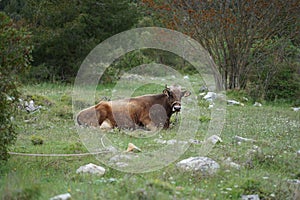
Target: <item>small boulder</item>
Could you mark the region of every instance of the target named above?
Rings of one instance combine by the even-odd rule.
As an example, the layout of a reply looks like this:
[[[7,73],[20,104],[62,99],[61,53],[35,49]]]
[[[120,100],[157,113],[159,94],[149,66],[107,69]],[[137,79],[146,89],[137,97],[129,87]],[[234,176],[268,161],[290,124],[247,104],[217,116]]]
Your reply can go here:
[[[222,140],[219,136],[215,135],[213,135],[211,136],[205,140],[212,143],[212,144],[216,144],[217,143],[222,142]]]
[[[234,139],[238,142],[255,142],[255,140],[251,139],[238,136],[235,136]]]
[[[191,172],[199,172],[203,174],[204,175],[211,175],[215,174],[220,167],[220,165],[215,161],[207,157],[190,157],[190,158],[182,160],[176,164],[177,167],[184,171]]]
[[[300,107],[293,107],[292,110],[296,112],[300,111]]]
[[[64,193],[66,194],[61,194],[53,197],[49,199],[52,200],[67,200],[71,199],[71,195],[68,193]]]
[[[256,107],[262,107],[262,104],[258,102],[255,102],[253,106]]]
[[[237,105],[244,106],[244,104],[234,100],[227,100],[227,104],[230,105]]]
[[[260,200],[260,199],[258,195],[242,195],[242,200]]]
[[[240,165],[232,161],[232,160],[229,156],[224,162],[225,165],[229,167],[234,168],[239,170],[241,167]]]
[[[77,175],[79,173],[87,173],[91,174],[100,175],[100,176],[104,175],[105,171],[105,169],[103,167],[95,165],[96,164],[90,163],[89,164],[79,167],[76,171]]]
[[[202,98],[210,102],[214,101],[217,97],[217,94],[213,92],[209,92]]]

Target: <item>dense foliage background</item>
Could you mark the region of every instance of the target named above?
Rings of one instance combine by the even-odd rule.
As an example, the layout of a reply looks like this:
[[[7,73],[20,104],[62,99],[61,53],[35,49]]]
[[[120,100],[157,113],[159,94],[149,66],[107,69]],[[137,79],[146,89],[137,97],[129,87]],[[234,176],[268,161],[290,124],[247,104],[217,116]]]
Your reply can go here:
[[[0,162],[7,159],[8,157],[7,147],[15,141],[17,134],[15,130],[14,122],[14,115],[16,106],[16,102],[18,102],[19,93],[17,89],[18,85],[18,78],[17,74],[21,74],[25,70],[28,68],[31,57],[31,53],[32,47],[29,43],[30,36],[28,32],[17,24],[14,24],[10,18],[6,15],[0,11],[0,132]]]

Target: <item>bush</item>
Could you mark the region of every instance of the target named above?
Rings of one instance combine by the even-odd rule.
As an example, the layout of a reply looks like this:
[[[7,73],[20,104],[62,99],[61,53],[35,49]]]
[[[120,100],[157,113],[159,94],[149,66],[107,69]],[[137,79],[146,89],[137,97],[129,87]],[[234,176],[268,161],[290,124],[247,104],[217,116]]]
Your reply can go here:
[[[17,134],[15,130],[15,126],[13,122],[13,117],[16,110],[16,104],[18,100],[19,94],[17,89],[18,85],[18,76],[23,72],[29,67],[29,63],[31,59],[31,54],[32,48],[29,44],[30,35],[22,28],[18,28],[18,25],[13,23],[8,16],[1,12],[0,13],[0,161],[6,160],[8,157],[8,147],[15,141]]]

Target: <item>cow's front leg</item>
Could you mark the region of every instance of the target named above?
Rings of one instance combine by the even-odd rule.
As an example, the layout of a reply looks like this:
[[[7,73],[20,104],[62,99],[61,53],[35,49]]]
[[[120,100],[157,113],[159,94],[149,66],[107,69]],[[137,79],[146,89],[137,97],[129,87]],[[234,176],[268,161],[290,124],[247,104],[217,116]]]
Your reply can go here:
[[[166,120],[163,128],[166,129],[168,129],[170,125],[170,118],[167,118]]]
[[[149,130],[155,132],[153,131],[157,131],[158,128],[157,127],[153,121],[151,121],[150,117],[147,117],[145,118],[141,121],[144,126]]]

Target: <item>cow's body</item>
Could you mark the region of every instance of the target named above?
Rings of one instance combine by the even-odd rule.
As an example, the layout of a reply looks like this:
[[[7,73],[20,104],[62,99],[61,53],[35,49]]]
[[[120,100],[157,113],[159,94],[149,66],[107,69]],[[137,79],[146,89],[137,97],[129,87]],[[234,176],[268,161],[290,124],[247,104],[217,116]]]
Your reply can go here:
[[[181,107],[180,101],[182,96],[187,96],[191,94],[188,92],[181,92],[181,88],[177,86],[177,87],[166,88],[161,94],[146,95],[122,100],[110,101],[102,101],[96,105],[82,111],[77,115],[77,121],[79,125],[97,126],[101,126],[104,121],[109,123],[111,127],[127,128],[134,129],[141,126],[153,131],[160,127],[168,128],[170,123],[170,118],[173,113],[180,111]]]

